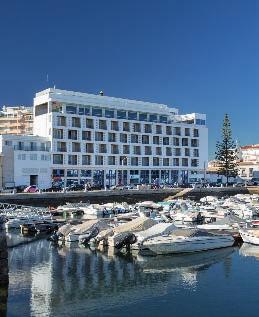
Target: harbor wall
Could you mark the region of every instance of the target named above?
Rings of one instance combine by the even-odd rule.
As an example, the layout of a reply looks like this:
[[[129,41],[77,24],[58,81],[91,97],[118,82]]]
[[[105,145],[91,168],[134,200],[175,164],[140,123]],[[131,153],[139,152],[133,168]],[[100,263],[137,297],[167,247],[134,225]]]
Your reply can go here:
[[[134,203],[142,201],[161,201],[167,198],[174,198],[175,194],[179,198],[188,198],[196,200],[209,195],[218,197],[231,196],[238,194],[252,194],[256,193],[259,194],[259,187],[229,187],[227,188],[212,188],[190,189],[188,190],[180,188],[165,189],[151,190],[152,189],[138,190],[98,191],[89,192],[45,193],[36,193],[0,194],[0,203],[20,204],[30,206],[55,207],[68,202],[84,202],[97,203],[120,202],[125,201],[129,203]]]
[[[0,230],[0,315],[1,317],[5,317],[7,314],[7,309],[8,289],[9,280],[8,271],[8,255],[7,248],[6,235],[5,231],[1,231],[1,227]]]

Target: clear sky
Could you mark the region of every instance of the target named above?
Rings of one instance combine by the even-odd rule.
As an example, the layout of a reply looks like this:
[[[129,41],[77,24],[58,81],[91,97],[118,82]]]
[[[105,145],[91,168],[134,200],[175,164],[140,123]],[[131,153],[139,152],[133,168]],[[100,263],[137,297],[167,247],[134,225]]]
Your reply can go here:
[[[58,1],[52,0],[0,0],[0,104],[32,104],[33,95],[38,91],[55,84],[57,88],[93,93],[103,90],[106,95],[158,102],[179,107],[182,113],[197,112],[206,113],[208,118],[210,156],[214,156],[215,142],[220,136],[220,129],[225,111],[230,114],[233,130],[233,136],[242,144],[259,142],[259,3],[255,0],[96,0],[62,0]]]

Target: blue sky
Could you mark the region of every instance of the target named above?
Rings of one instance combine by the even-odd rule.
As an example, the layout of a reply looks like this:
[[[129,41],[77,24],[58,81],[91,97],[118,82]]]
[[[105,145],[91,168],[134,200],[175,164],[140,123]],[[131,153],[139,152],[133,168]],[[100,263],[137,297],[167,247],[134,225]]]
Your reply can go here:
[[[216,140],[220,138],[220,129],[225,111],[230,114],[234,138],[239,140],[241,144],[252,143],[259,143],[259,86],[258,74],[259,68],[259,3],[255,0],[125,0],[94,1],[80,0],[63,1],[48,0],[40,1],[0,0],[0,104],[31,104],[34,93],[55,84],[57,88],[94,93],[103,90],[106,95],[158,102],[179,107],[181,112],[199,112],[207,114],[209,131],[209,150],[212,158],[214,154]],[[45,80],[48,73],[49,83]]]

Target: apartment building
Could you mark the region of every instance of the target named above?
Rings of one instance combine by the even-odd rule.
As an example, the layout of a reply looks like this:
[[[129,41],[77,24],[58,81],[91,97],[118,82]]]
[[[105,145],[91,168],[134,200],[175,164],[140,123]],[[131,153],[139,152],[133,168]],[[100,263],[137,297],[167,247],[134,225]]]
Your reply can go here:
[[[55,89],[47,89],[36,94],[34,101],[34,125],[33,130],[34,134],[50,139],[52,179],[61,179],[67,185],[74,182],[88,182],[103,185],[138,183],[187,183],[192,176],[203,175],[204,165],[208,160],[208,130],[206,126],[206,115],[196,113],[180,115],[177,109],[162,104],[131,100],[77,92]]]
[[[0,169],[1,173],[0,189],[5,188],[11,188],[22,185],[36,185],[41,189],[47,188],[51,187],[51,178],[50,143],[46,137],[28,136],[5,134],[7,135],[0,135],[0,161],[1,165]]]
[[[257,173],[259,176],[259,144],[252,144],[254,145],[249,145],[241,146],[240,149],[240,161],[238,165],[239,169],[239,175],[242,179],[246,180],[250,180],[251,178],[256,177],[258,178]]]
[[[0,112],[0,134],[11,134],[22,135],[26,134],[27,135],[31,135],[33,131],[33,111],[32,107],[18,106],[4,106],[2,110]]]

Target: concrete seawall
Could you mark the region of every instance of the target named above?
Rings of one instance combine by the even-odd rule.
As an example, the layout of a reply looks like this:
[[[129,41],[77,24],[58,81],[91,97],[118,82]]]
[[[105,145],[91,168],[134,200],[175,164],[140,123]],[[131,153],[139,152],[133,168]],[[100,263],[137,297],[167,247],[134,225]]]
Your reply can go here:
[[[229,187],[227,188],[210,188],[192,189],[188,190],[180,188],[167,189],[151,190],[150,189],[144,190],[129,190],[107,191],[79,192],[55,193],[38,193],[30,194],[26,193],[12,194],[0,194],[0,203],[20,204],[23,205],[48,207],[47,206],[55,207],[68,202],[85,202],[96,203],[121,202],[125,201],[129,203],[132,203],[149,200],[156,201],[161,201],[169,197],[172,198],[177,194],[178,197],[189,198],[197,200],[205,196],[215,196],[219,197],[230,196],[238,194],[252,194],[256,193],[259,194],[259,187]]]
[[[0,231],[0,315],[1,317],[5,317],[7,313],[7,309],[8,289],[9,280],[8,273],[8,256],[7,247],[6,236],[5,231],[1,231],[1,228]]]

